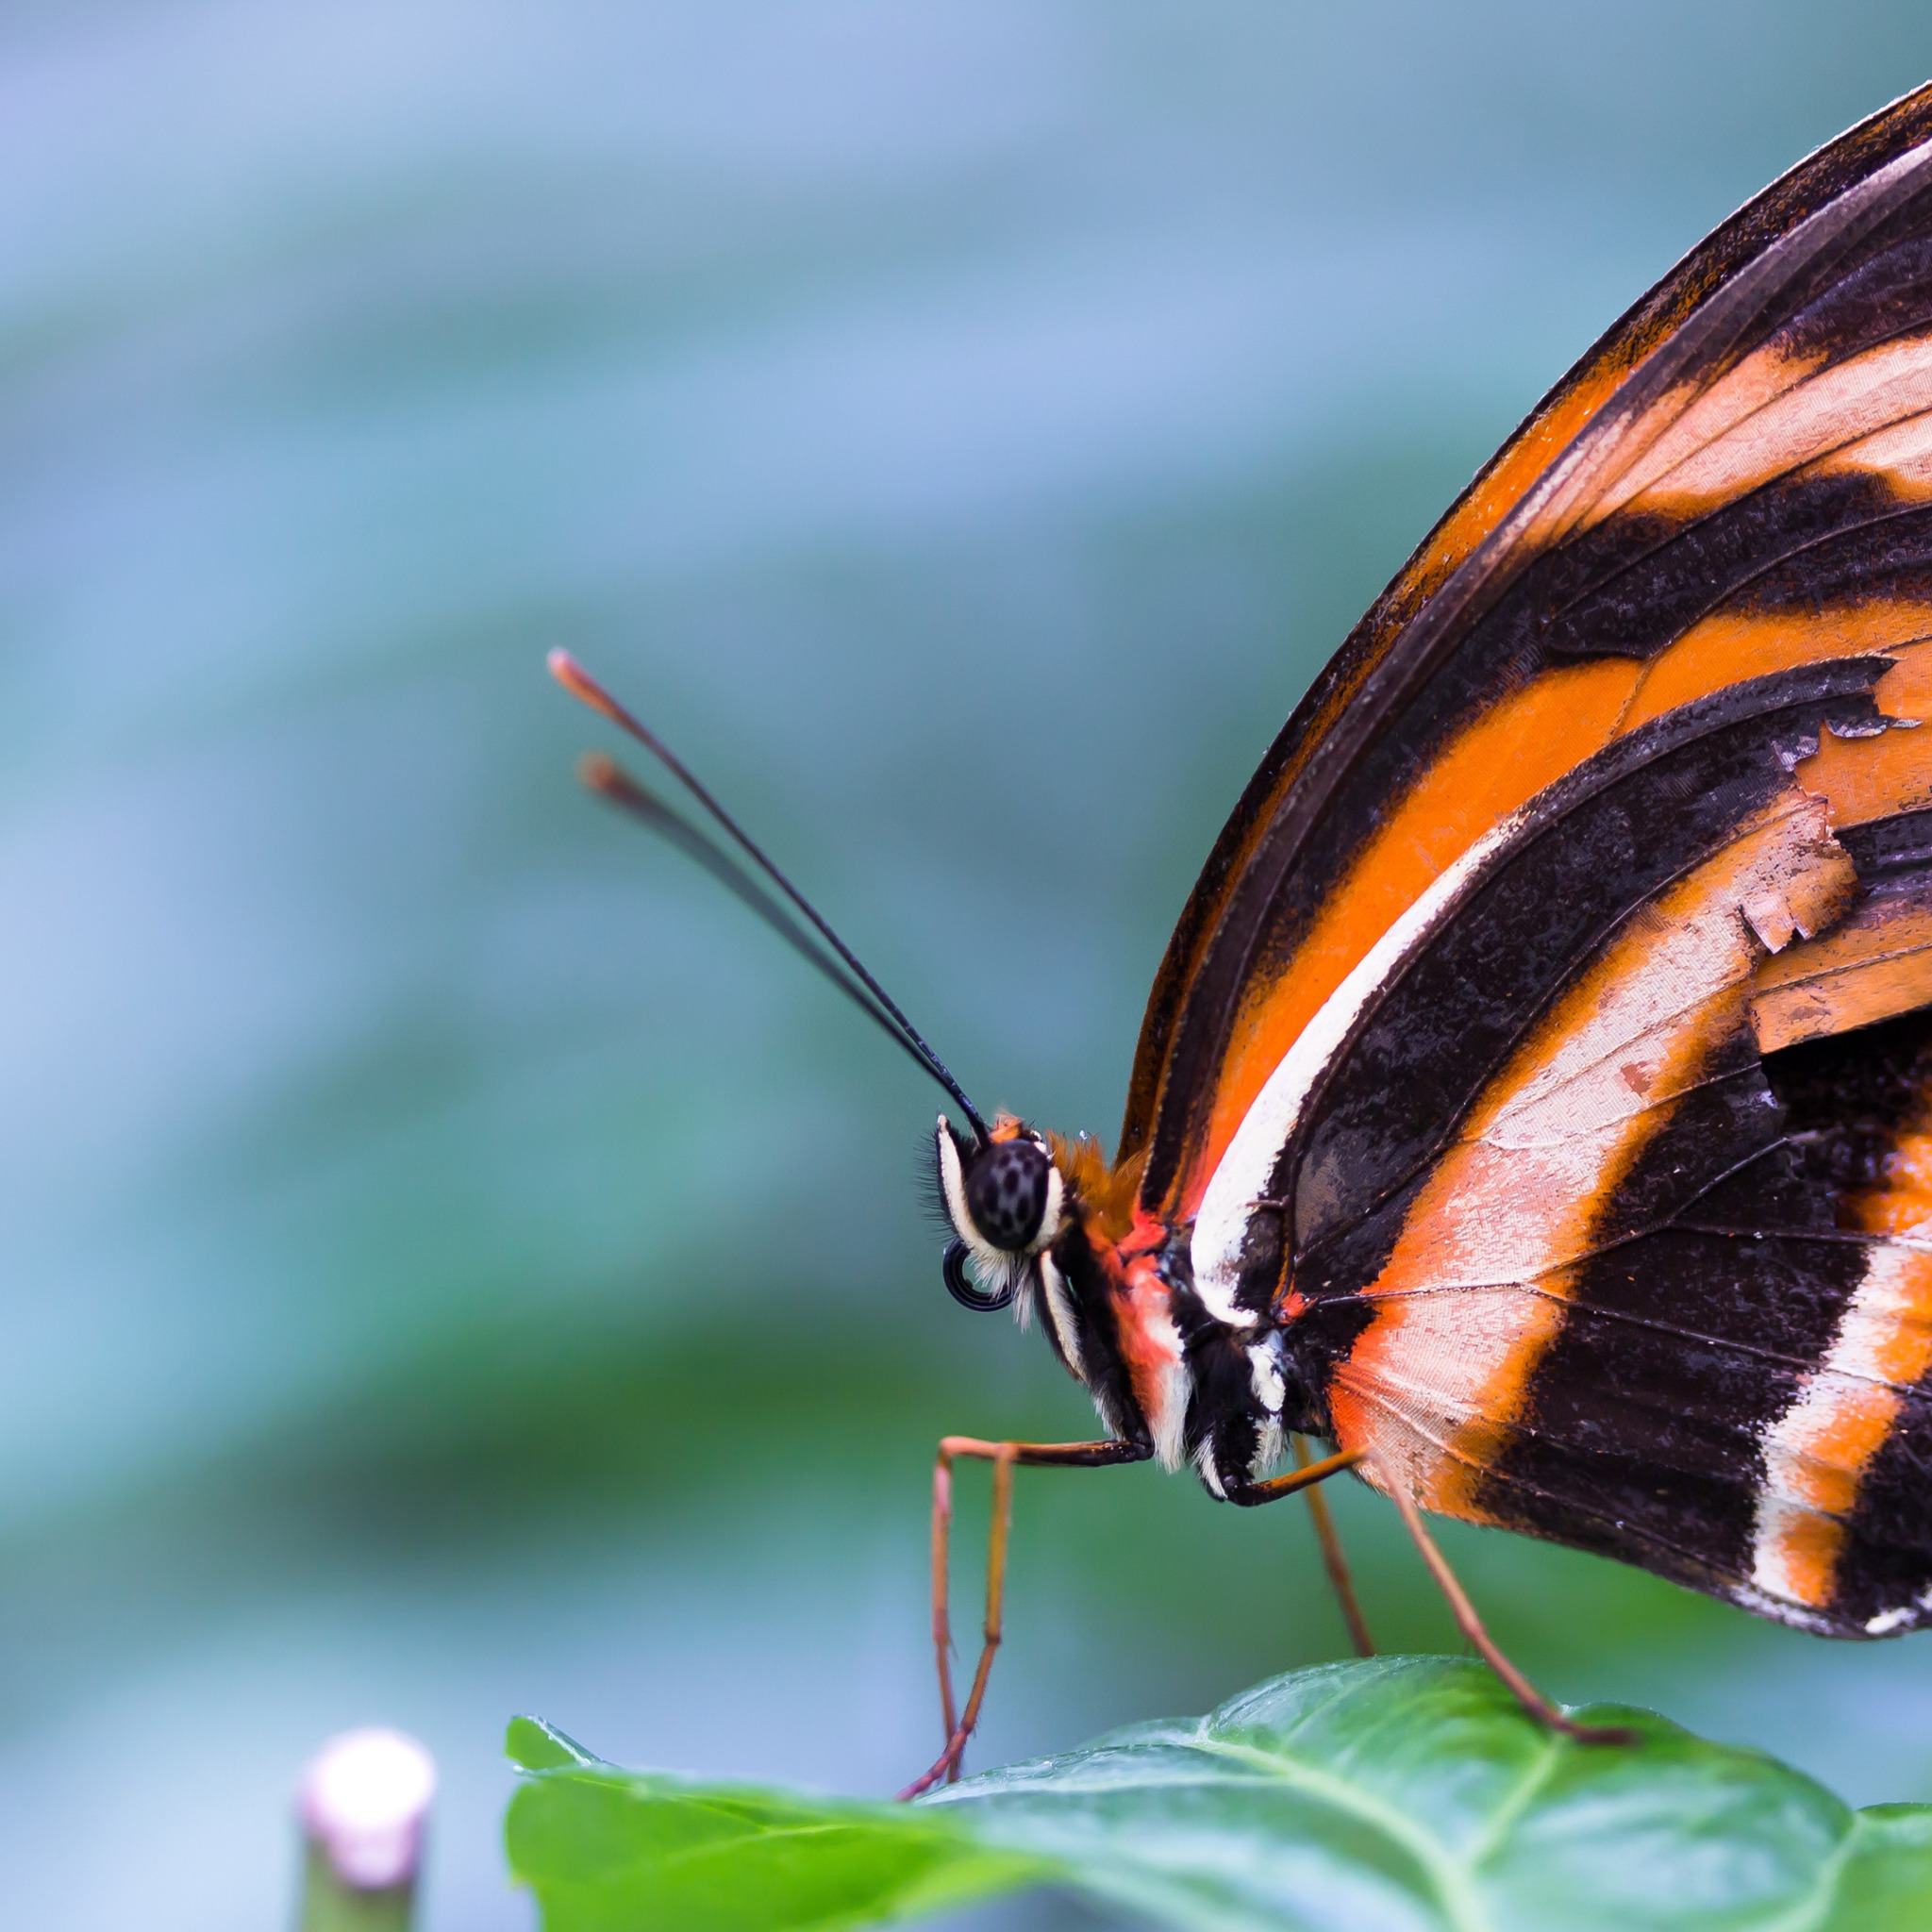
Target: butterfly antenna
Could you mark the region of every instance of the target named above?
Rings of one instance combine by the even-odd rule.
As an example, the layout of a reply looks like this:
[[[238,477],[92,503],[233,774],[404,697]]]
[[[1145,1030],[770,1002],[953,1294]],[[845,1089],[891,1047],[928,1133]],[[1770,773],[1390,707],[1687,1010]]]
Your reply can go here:
[[[609,759],[591,757],[579,767],[579,776],[591,788],[658,833],[722,881],[885,1029],[958,1105],[982,1145],[991,1139],[987,1124],[959,1084],[891,998],[818,911],[707,790],[684,763],[566,652],[558,648],[548,655],[548,669],[564,690],[618,726],[650,752],[808,923],[852,976],[848,977],[744,870]]]
[[[578,776],[585,786],[652,830],[720,881],[887,1033],[926,1073],[934,1071],[924,1058],[858,981],[852,978],[748,872],[705,834],[686,822],[615,761],[601,754],[588,754],[578,764]]]

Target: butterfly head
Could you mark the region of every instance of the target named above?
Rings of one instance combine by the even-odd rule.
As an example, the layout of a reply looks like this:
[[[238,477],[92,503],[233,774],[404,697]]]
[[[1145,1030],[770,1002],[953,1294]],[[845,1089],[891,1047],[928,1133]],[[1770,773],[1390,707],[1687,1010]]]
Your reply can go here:
[[[1061,1231],[1067,1205],[1066,1182],[1050,1140],[1008,1115],[998,1118],[984,1140],[958,1133],[942,1114],[939,1117],[934,1141],[937,1189],[955,1237],[946,1252],[943,1267],[948,1291],[964,1306],[982,1310],[1006,1307],[1019,1299],[1036,1277],[1038,1258]]]
[[[1059,1363],[1089,1391],[1109,1435],[1136,1442],[1178,1466],[1189,1394],[1155,1249],[1162,1229],[1138,1220],[1133,1203],[1142,1162],[1109,1167],[1097,1141],[1085,1134],[1064,1139],[1003,1115],[983,1135],[959,1133],[941,1115],[933,1142],[937,1191],[954,1235],[943,1260],[944,1280],[955,1299],[975,1311],[1012,1307],[1024,1326],[1037,1314]]]

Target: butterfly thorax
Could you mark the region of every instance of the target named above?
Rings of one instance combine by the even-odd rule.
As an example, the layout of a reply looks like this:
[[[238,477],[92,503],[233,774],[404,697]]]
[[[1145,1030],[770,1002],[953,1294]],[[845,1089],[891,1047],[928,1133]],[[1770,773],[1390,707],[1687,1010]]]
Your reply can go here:
[[[1046,1133],[1003,1115],[984,1144],[957,1134],[941,1117],[935,1144],[939,1192],[987,1300],[1009,1299],[1023,1325],[1037,1318],[1060,1363],[1087,1389],[1111,1435],[1141,1445],[1170,1470],[1191,1461],[1212,1494],[1232,1498],[1262,1476],[1282,1452],[1285,1429],[1314,1426],[1305,1378],[1295,1372],[1284,1325],[1270,1312],[1228,1322],[1211,1312],[1194,1290],[1187,1235],[1138,1206],[1139,1158],[1110,1167],[1094,1140]]]

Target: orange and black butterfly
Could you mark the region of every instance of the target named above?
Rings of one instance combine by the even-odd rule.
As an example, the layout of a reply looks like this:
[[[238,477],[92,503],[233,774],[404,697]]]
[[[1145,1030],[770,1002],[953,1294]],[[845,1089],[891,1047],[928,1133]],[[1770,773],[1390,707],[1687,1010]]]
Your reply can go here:
[[[948,1748],[926,1779],[955,1772],[996,1640],[1006,1502],[1013,1463],[1189,1462],[1215,1497],[1259,1504],[1346,1466],[1394,1499],[1470,1633],[1541,1716],[1566,1724],[1495,1654],[1420,1524],[1417,1507],[1610,1555],[1795,1626],[1839,1637],[1883,1637],[1932,1622],[1932,87],[1900,101],[1805,161],[1717,230],[1605,335],[1471,485],[1317,679],[1238,802],[1182,914],[1148,1002],[1116,1158],[1006,1117],[988,1124],[890,1002],[797,895],[785,907],[712,846],[705,852],[936,1074],[965,1116],[935,1135],[936,1174],[956,1237],[943,1272],[958,1300],[1031,1315],[1099,1408],[1105,1441],[1032,1446],[947,1440],[936,1519],[942,1557],[952,1458],[991,1458],[998,1500],[988,1648],[963,1715],[946,1680],[943,1598],[938,1619]],[[699,836],[606,763],[592,779],[689,844]],[[1324,1462],[1272,1474],[1298,1434],[1334,1445]],[[565,681],[622,716],[566,659]]]

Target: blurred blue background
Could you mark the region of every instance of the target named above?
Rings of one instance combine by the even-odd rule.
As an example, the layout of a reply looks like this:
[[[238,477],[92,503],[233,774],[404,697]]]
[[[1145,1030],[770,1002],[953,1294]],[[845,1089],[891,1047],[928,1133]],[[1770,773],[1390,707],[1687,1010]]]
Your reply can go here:
[[[542,650],[568,644],[645,710],[815,893],[982,1100],[1113,1137],[1146,984],[1210,836],[1307,680],[1471,471],[1594,334],[1707,228],[1805,151],[1932,73],[1923,6],[1302,7],[1057,0],[269,5],[269,0],[16,0],[0,12],[0,1843],[11,1923],[237,1932],[283,1921],[294,1869],[286,1806],[300,1760],[330,1730],[382,1720],[423,1734],[444,1769],[426,1923],[438,1932],[527,1925],[500,1869],[503,1721],[535,1709],[613,1758],[875,1790],[901,1783],[938,1745],[923,1607],[929,1450],[941,1431],[1084,1433],[1088,1411],[1041,1345],[948,1303],[914,1181],[935,1093],[728,899],[575,791],[572,757],[604,734],[541,676]],[[1191,1483],[1145,1471],[1022,1476],[1010,1624],[979,1763],[1208,1702],[1342,1645],[1302,1513],[1219,1510]],[[1593,1561],[1473,1532],[1446,1539],[1501,1634],[1559,1695],[1620,1694],[1794,1757],[1857,1800],[1932,1797],[1932,1642],[1832,1648]],[[1340,1499],[1383,1641],[1454,1649],[1448,1619],[1373,1498]]]

